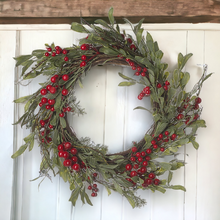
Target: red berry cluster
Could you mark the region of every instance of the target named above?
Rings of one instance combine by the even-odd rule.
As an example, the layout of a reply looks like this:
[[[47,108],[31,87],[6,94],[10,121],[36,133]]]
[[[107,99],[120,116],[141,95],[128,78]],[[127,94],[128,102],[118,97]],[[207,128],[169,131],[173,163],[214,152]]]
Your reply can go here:
[[[62,144],[58,145],[57,150],[58,148],[58,156],[62,158],[64,158],[63,165],[66,167],[72,167],[70,168],[78,172],[81,169],[86,168],[86,167],[83,161],[80,161],[78,157],[76,156],[78,152],[76,148],[72,146],[73,145],[69,142],[63,142]]]
[[[165,81],[164,86],[163,84],[163,88],[166,92],[169,88],[169,84],[170,85],[169,81]],[[157,83],[157,88],[161,88],[162,87],[161,83]]]
[[[146,151],[138,152],[136,147],[135,146],[131,148],[132,152],[130,159],[131,163],[127,164],[126,163],[125,169],[130,173],[128,173],[131,178],[128,178],[125,179],[130,182],[135,186],[136,184],[132,179],[130,179],[135,176],[139,176],[139,178],[143,179],[145,185],[142,184],[143,187],[145,187],[152,184],[157,185],[161,182],[157,179],[155,179],[156,175],[152,172],[148,172],[147,168],[148,164],[148,160],[149,162],[151,158],[149,155],[153,152],[152,151],[151,149],[147,149]]]
[[[48,57],[51,55],[53,57],[57,56],[55,55],[63,54],[65,55],[69,52],[65,49],[60,48],[62,47],[56,46],[54,49],[54,51],[51,47],[47,47],[47,51],[49,51],[45,53],[45,56]],[[69,59],[66,55],[64,58],[64,61],[68,61]]]
[[[51,82],[54,84],[50,85],[50,84],[46,86],[46,88],[41,89],[40,93],[41,93],[42,96],[48,96],[46,95],[50,93],[52,94],[56,94],[58,89],[60,89],[59,85],[58,84],[59,80],[68,81],[69,79],[69,75],[67,74],[63,74],[65,75],[60,76],[56,74],[57,75],[55,75],[51,77]],[[39,104],[40,108],[41,107],[44,105],[46,105],[45,108],[53,112],[55,111],[54,107],[55,101],[55,99],[47,99],[46,97],[42,97],[41,101]],[[64,117],[66,111],[70,112],[71,110],[72,109],[68,106],[67,106],[65,107],[64,107],[62,112],[60,113],[60,117]],[[68,90],[64,87],[63,87],[61,92],[63,96],[69,95],[68,94]]]
[[[138,96],[138,99],[141,100],[144,98],[142,97],[149,96],[151,92],[150,89],[150,88],[148,85],[147,88],[146,86]]]
[[[97,195],[97,193],[99,190],[97,186],[97,184],[92,184],[94,185],[89,185],[88,188],[88,190],[92,190],[91,196],[94,197],[98,196]]]
[[[127,38],[126,41],[126,42],[128,45],[130,49],[135,51],[137,48],[136,47],[133,43],[133,42],[131,38]]]
[[[192,121],[193,121],[198,119],[199,117],[198,110],[199,112],[199,105],[201,102],[202,101],[200,97],[196,97],[194,101],[190,101],[190,98],[185,99],[180,107],[177,108],[178,115],[176,117],[177,120],[184,120],[186,125],[189,124],[190,119]],[[192,119],[192,113],[195,113],[193,117]]]

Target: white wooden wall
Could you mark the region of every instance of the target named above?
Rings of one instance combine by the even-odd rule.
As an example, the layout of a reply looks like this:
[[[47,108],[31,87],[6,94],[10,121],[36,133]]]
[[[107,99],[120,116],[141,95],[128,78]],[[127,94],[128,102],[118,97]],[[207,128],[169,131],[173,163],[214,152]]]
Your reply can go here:
[[[68,200],[70,195],[69,186],[56,176],[52,181],[45,179],[38,190],[39,181],[29,182],[39,175],[40,154],[37,145],[32,152],[28,152],[14,161],[10,157],[22,143],[22,139],[30,132],[24,128],[12,125],[23,113],[23,105],[15,105],[11,102],[16,98],[33,93],[38,86],[37,82],[45,80],[41,78],[26,86],[17,83],[18,79],[19,69],[15,69],[14,56],[28,54],[35,49],[44,48],[44,43],[54,43],[64,48],[77,42],[81,35],[70,30],[70,25],[0,25],[0,150],[0,220],[7,220],[74,220],[131,220],[135,219],[156,220],[220,220],[220,168],[219,164],[220,132],[219,120],[220,98],[219,86],[220,80],[220,24],[174,24],[152,25],[143,25],[158,42],[160,47],[164,53],[164,61],[170,64],[169,70],[174,69],[179,51],[185,54],[190,52],[194,54],[187,65],[186,70],[191,73],[190,88],[200,77],[203,71],[197,64],[209,64],[208,72],[216,72],[204,85],[201,94],[203,110],[202,117],[207,123],[207,128],[198,130],[198,140],[200,147],[197,152],[190,144],[181,149],[179,157],[185,160],[187,165],[174,173],[173,184],[181,184],[186,187],[187,192],[168,190],[165,194],[140,191],[139,194],[148,201],[145,207],[138,209],[132,209],[126,200],[114,192],[108,197],[106,191],[101,187],[97,198],[92,198],[93,207],[86,205],[82,206],[81,201],[77,202],[76,207],[72,207]],[[150,103],[137,100],[137,95],[141,89],[137,86],[122,88],[117,86],[121,80],[117,73],[121,70],[124,74],[133,75],[131,69],[112,66],[94,67],[83,81],[84,89],[77,88],[77,96],[88,114],[82,117],[69,118],[78,136],[90,136],[94,142],[107,144],[111,153],[130,148],[131,142],[140,140],[153,121],[150,114],[139,110],[133,111],[133,108],[140,105],[150,107]],[[127,25],[122,27],[130,32]]]

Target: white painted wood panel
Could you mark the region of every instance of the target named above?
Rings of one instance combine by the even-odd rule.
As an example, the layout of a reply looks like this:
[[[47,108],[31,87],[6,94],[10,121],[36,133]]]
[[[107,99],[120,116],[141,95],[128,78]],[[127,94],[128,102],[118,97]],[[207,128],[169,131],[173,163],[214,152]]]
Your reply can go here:
[[[14,62],[12,58],[15,54],[27,54],[35,49],[44,48],[44,43],[54,43],[63,47],[76,43],[83,35],[70,31],[68,25],[30,25],[0,26],[0,62],[1,66],[0,81],[0,99],[2,106],[0,110],[0,135],[2,154],[0,154],[0,166],[8,169],[0,169],[0,192],[0,214],[7,220],[63,219],[86,220],[106,220],[114,218],[116,220],[130,220],[136,218],[140,218],[148,220],[219,220],[220,213],[219,208],[220,196],[219,189],[220,169],[218,165],[218,149],[219,137],[218,110],[220,106],[220,94],[218,90],[220,68],[218,62],[220,55],[220,25],[195,25],[183,24],[153,25],[145,24],[144,28],[148,29],[164,53],[164,61],[170,64],[169,70],[174,70],[179,51],[185,54],[190,52],[194,54],[186,67],[187,71],[191,73],[191,78],[189,88],[202,76],[202,68],[196,64],[208,63],[210,72],[216,72],[204,85],[201,95],[203,108],[202,118],[206,120],[208,128],[198,130],[198,139],[200,146],[198,153],[190,144],[181,149],[179,157],[187,162],[186,167],[181,169],[174,173],[173,184],[181,184],[186,186],[187,192],[167,190],[167,194],[153,193],[146,191],[139,191],[140,195],[147,200],[147,205],[140,209],[132,209],[126,200],[116,193],[108,197],[106,191],[101,187],[97,198],[91,198],[95,206],[82,205],[80,201],[73,208],[68,201],[70,194],[68,186],[60,177],[52,178],[52,183],[48,179],[43,181],[38,192],[38,180],[34,182],[28,181],[38,176],[40,160],[39,148],[35,147],[33,151],[26,153],[13,162],[10,156],[12,154],[14,141],[14,150],[22,144],[22,140],[30,131],[23,129],[11,126],[13,120],[21,116],[23,111],[23,105],[16,105],[14,113],[12,100],[17,97],[28,95],[38,88],[37,82],[44,80],[41,78],[24,87],[18,84],[14,87]],[[133,108],[140,105],[149,108],[149,101],[138,101],[137,96],[141,89],[137,86],[122,88],[117,86],[121,80],[117,73],[122,72],[126,75],[133,76],[133,71],[129,68],[124,68],[112,66],[94,67],[83,80],[84,89],[77,87],[76,95],[88,114],[78,117],[69,118],[78,136],[89,136],[96,143],[108,144],[110,153],[118,152],[130,148],[133,141],[137,141],[141,139],[144,133],[150,126],[152,122],[152,118],[150,114],[144,111],[138,110],[133,111]],[[124,29],[128,30],[128,26],[124,25]]]

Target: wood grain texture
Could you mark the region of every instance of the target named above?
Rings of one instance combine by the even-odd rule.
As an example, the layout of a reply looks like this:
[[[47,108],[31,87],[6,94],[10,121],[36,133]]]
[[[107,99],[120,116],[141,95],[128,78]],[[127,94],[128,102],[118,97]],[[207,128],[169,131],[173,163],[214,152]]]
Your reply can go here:
[[[96,18],[100,18],[107,17],[108,11],[112,5],[114,8],[114,15],[120,22],[122,17],[126,17],[135,22],[144,17],[146,22],[153,22],[157,23],[170,22],[191,22],[195,23],[200,22],[220,22],[220,0],[197,0],[193,1],[189,0],[175,0],[177,1],[169,0],[164,1],[158,0],[140,0],[136,1],[132,0],[125,0],[119,1],[115,0],[111,1],[107,0],[87,0],[83,1],[77,0],[66,0],[60,1],[56,0],[50,1],[35,1],[31,0],[25,1],[14,0],[14,1],[7,0],[5,1],[0,1],[0,23],[55,23],[70,23],[74,20],[79,20],[80,17],[88,17],[92,22]]]

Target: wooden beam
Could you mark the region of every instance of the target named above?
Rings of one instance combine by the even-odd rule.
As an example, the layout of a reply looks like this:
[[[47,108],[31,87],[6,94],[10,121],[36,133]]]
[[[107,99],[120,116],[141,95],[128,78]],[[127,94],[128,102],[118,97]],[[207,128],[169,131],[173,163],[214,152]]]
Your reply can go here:
[[[112,5],[114,8],[114,16],[120,21],[121,17],[126,17],[133,21],[133,22],[139,20],[144,17],[146,22],[154,22],[158,23],[165,22],[191,22],[195,23],[200,22],[220,22],[220,0],[141,0],[95,0],[97,1],[91,0],[43,0],[39,1],[27,0],[15,0],[11,1],[7,0],[0,0],[0,23],[35,23],[36,20],[49,23],[71,23],[71,21],[79,19],[81,17],[91,18],[90,20],[92,21],[97,18],[107,17],[108,11]]]

